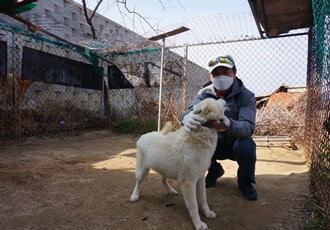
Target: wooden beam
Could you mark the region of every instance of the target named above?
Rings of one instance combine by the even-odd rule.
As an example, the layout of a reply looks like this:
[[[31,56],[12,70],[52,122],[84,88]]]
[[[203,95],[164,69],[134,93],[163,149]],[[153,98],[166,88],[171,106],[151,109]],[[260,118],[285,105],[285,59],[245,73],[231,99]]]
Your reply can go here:
[[[159,35],[157,35],[148,39],[149,40],[153,41],[157,41],[157,40],[172,36],[178,34],[189,30],[189,28],[183,27],[183,26],[181,27],[176,29]]]

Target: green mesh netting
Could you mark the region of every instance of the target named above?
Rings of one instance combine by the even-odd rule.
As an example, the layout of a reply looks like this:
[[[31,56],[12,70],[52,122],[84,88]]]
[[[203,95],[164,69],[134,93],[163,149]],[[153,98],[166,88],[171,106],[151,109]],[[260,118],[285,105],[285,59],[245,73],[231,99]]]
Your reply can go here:
[[[330,0],[312,0],[313,18],[313,26],[310,31],[309,61],[308,65],[309,69],[308,74],[308,97],[306,115],[306,123],[310,128],[306,127],[305,142],[306,155],[310,166],[309,174],[311,179],[310,184],[311,192],[316,195],[317,203],[316,208],[324,221],[322,228],[315,227],[315,229],[330,229],[330,143],[330,55]]]
[[[2,27],[7,28],[15,33],[19,33],[24,34],[29,37],[29,39],[33,40],[37,42],[52,44],[59,46],[57,47],[67,48],[72,50],[80,54],[81,55],[94,66],[97,70],[98,72],[98,66],[99,60],[90,49],[86,48],[84,49],[86,50],[79,49],[69,44],[47,38],[16,27],[0,23],[1,28]]]
[[[328,79],[330,72],[330,14],[330,0],[312,0],[313,17],[314,25],[315,35],[313,39],[316,44],[313,48],[312,52],[317,52],[316,68],[317,73],[318,72],[321,79]]]

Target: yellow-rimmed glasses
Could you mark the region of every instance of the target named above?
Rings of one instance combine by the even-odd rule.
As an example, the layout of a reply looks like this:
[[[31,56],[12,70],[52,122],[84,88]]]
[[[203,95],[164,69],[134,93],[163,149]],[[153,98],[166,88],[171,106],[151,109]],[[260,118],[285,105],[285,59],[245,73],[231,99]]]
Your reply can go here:
[[[235,65],[233,60],[231,58],[227,57],[219,57],[212,59],[209,63],[209,67],[212,67],[219,63],[224,63],[232,65]]]

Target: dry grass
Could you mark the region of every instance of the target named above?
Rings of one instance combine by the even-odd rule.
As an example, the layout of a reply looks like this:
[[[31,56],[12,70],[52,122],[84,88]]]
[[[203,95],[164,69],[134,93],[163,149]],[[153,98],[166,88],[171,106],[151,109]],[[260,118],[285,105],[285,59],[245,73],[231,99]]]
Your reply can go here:
[[[276,103],[271,106],[262,107],[261,109],[257,110],[256,123],[256,127],[254,135],[263,136],[287,136],[292,138],[293,143],[298,143],[303,141],[304,137],[305,125],[305,121],[306,101],[304,100],[296,103],[291,110],[289,110],[281,105]]]
[[[88,110],[78,108],[71,102],[64,101],[66,102],[51,102],[45,103],[33,110],[12,110],[0,110],[0,125],[1,129],[0,134],[0,138],[18,138],[27,136],[55,134],[61,132],[71,132],[86,130],[90,130],[103,129],[111,126],[113,121],[108,117],[101,117],[100,115]]]
[[[108,117],[101,117],[98,113],[85,109],[79,108],[70,101],[51,101],[43,103],[32,109],[22,109],[21,105],[26,91],[33,82],[21,79],[21,76],[17,76],[17,80],[9,73],[7,78],[2,78],[0,82],[0,138],[5,139],[20,138],[22,137],[36,135],[45,135],[63,132],[72,132],[82,130],[101,129],[112,126],[112,120]]]
[[[158,117],[158,107],[159,103],[158,98],[150,96],[151,91],[143,90],[134,90],[134,99],[136,102],[132,108],[125,108],[125,114],[115,111],[110,107],[110,116],[100,116],[98,112],[94,112],[86,109],[79,108],[70,101],[64,101],[58,102],[52,101],[39,105],[34,109],[29,109],[21,110],[19,105],[30,82],[18,81],[19,93],[16,99],[13,98],[12,89],[12,77],[5,81],[1,81],[0,88],[0,138],[14,138],[35,135],[43,135],[52,134],[60,132],[72,132],[82,130],[101,129],[113,127],[117,121],[123,118],[140,122],[152,121],[156,121]],[[296,103],[291,110],[287,109],[275,104],[270,107],[264,107],[257,111],[256,128],[255,135],[267,136],[288,136],[292,138],[294,142],[299,142],[303,140],[305,124],[305,119],[306,99]],[[179,120],[181,113],[178,101],[173,91],[164,93],[162,103],[162,123],[171,120],[175,127],[179,127]]]
[[[171,90],[166,96],[164,101],[163,102],[162,121],[163,123],[167,121],[172,121],[172,124],[176,127],[180,126],[179,125],[179,121],[181,114],[178,103],[175,99],[174,96],[174,94]]]
[[[150,92],[143,90],[135,90],[134,93],[134,99],[133,99],[136,103],[130,108],[126,108],[125,111],[129,111],[124,114],[120,112],[123,111],[115,111],[111,107],[111,115],[115,120],[119,120],[123,118],[126,119],[133,119],[139,122],[143,122],[153,120],[158,120],[159,99],[148,95]],[[163,95],[162,104],[162,113],[161,115],[162,123],[165,123],[167,121],[172,121],[173,125],[179,125],[179,118],[181,114],[180,111],[177,100],[175,99],[173,91],[169,91]]]
[[[145,90],[134,90],[134,100],[135,102],[131,108],[125,108],[123,114],[122,111],[116,111],[112,107],[112,116],[115,122],[114,123],[115,131],[121,133],[126,133],[141,134],[158,130],[158,120],[159,102],[158,98],[150,95],[152,92]],[[162,104],[161,125],[168,121],[172,121],[172,123],[175,127],[179,127],[179,115],[180,117],[179,108],[177,102],[174,97],[174,91],[169,91],[163,95]]]

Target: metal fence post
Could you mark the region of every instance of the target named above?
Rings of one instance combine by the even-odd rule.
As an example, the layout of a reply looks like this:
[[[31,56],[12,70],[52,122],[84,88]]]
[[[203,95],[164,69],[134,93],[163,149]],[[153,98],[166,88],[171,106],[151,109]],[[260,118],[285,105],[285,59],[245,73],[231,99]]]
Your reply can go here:
[[[183,62],[184,60],[183,73],[183,112],[186,111],[187,107],[187,68],[188,52],[188,46],[186,45],[184,49],[184,57]]]
[[[165,38],[162,38],[162,44],[161,61],[160,77],[159,96],[159,103],[158,120],[158,131],[160,131],[161,123],[161,117],[162,101],[162,91],[163,75],[164,58],[165,41]]]
[[[104,81],[105,75],[103,70],[102,75],[102,87],[100,102],[100,115],[103,116],[104,116]],[[102,67],[104,62],[102,59],[101,61],[101,65]]]

